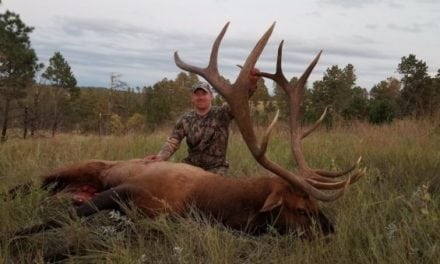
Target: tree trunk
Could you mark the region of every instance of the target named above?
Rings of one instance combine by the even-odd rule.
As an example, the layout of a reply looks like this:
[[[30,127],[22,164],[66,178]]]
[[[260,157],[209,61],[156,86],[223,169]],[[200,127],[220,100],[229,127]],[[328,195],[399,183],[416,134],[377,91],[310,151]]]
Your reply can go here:
[[[58,119],[57,114],[54,118],[54,120],[52,126],[52,137],[55,137],[57,128],[58,126]]]
[[[33,137],[37,129],[37,122],[40,120],[39,105],[40,100],[39,100],[41,92],[41,91],[39,87],[37,87],[35,93],[34,91],[33,104],[31,111],[30,126],[30,135]]]
[[[99,128],[99,136],[100,138],[103,134],[103,129],[102,118],[102,114],[100,111],[99,116],[99,122],[98,120]]]
[[[6,140],[6,135],[8,123],[9,108],[10,100],[8,99],[6,99],[5,103],[4,114],[4,118],[2,126],[2,131],[1,135],[0,142],[5,142]]]
[[[59,116],[58,111],[58,90],[55,91],[54,100],[54,113],[52,127],[52,137],[55,137],[56,132],[58,125],[58,121]]]
[[[29,119],[29,115],[28,108],[26,105],[24,108],[23,128],[23,139],[26,139],[28,130]]]

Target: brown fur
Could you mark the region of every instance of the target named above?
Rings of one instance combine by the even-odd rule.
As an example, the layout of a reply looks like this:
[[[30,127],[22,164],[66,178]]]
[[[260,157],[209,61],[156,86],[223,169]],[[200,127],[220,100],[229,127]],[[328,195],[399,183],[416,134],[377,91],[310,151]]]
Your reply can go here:
[[[166,213],[185,215],[188,211],[189,207],[194,206],[201,212],[232,228],[253,233],[259,233],[266,230],[268,224],[272,222],[281,232],[300,228],[304,230],[310,229],[313,218],[318,223],[325,224],[324,233],[333,231],[331,224],[319,211],[317,204],[305,193],[294,188],[283,180],[277,177],[254,177],[242,179],[235,179],[217,175],[187,164],[166,162],[151,162],[147,163],[142,160],[117,161],[89,160],[58,169],[43,178],[43,187],[54,185],[53,193],[65,192],[70,193],[80,192],[81,186],[90,185],[97,189],[97,193],[116,187],[130,194],[134,204],[148,216],[152,217]]]

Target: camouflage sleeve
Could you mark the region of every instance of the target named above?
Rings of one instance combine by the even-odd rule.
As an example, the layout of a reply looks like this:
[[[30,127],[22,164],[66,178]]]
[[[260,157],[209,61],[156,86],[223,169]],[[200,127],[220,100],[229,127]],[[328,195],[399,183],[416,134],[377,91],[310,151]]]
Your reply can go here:
[[[158,154],[162,159],[163,160],[167,160],[176,152],[180,145],[180,142],[175,139],[176,138],[168,137],[165,143],[162,147]]]
[[[169,136],[164,144],[158,154],[163,160],[167,160],[177,151],[180,146],[180,143],[185,136],[185,132],[182,117],[176,124],[170,136]]]

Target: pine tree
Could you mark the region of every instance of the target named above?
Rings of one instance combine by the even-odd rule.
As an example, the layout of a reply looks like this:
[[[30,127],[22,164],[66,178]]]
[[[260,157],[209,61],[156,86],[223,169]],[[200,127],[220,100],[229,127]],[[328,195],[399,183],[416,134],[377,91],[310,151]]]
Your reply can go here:
[[[52,132],[52,136],[55,136],[56,131],[63,116],[63,113],[69,105],[69,103],[77,97],[79,93],[79,90],[76,86],[77,82],[73,74],[69,65],[64,58],[60,52],[55,52],[54,56],[49,60],[49,65],[46,70],[42,75],[42,77],[49,81],[49,82],[53,88],[53,101]]]
[[[31,46],[29,35],[34,29],[25,25],[21,20],[19,15],[7,10],[4,14],[0,14],[0,96],[3,101],[3,117],[1,137],[1,141],[5,141],[8,126],[10,106],[13,101],[20,100],[26,96],[26,89],[32,82],[36,72],[43,66],[37,63],[38,59],[34,50]]]

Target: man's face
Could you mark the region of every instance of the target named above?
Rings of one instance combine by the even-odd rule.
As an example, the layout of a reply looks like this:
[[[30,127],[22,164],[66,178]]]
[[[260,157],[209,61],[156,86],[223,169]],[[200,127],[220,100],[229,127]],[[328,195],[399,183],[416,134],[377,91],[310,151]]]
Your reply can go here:
[[[210,108],[212,104],[212,101],[213,97],[212,93],[208,92],[202,89],[196,89],[192,94],[191,99],[193,106],[199,110],[205,110]]]

